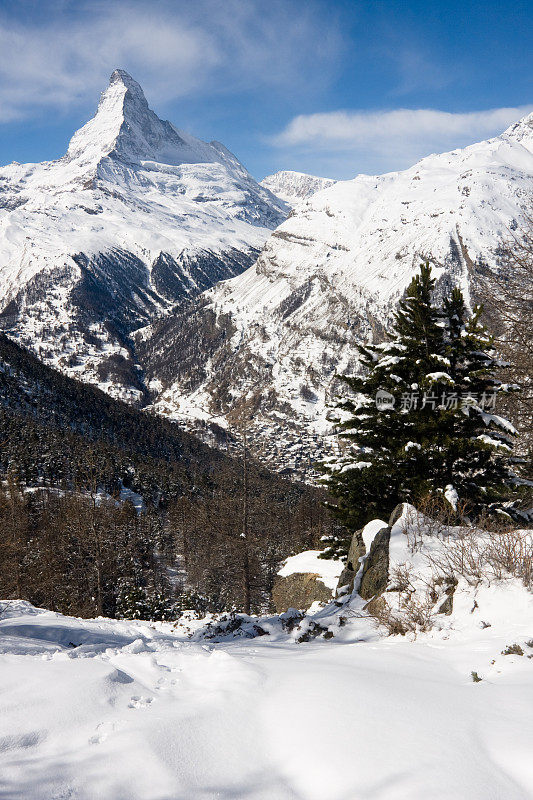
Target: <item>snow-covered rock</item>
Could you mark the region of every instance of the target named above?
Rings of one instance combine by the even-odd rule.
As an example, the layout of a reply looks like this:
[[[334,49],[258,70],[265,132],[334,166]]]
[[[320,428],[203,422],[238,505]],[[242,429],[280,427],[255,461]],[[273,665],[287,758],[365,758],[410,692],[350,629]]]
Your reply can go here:
[[[287,612],[290,608],[307,610],[315,604],[326,603],[333,598],[340,576],[344,568],[343,562],[335,560],[326,560],[319,557],[323,551],[317,550],[309,550],[297,554],[286,559],[277,574],[272,590],[272,598],[275,609],[279,613]]]
[[[283,170],[275,173],[266,177],[261,181],[261,185],[265,187],[278,197],[285,201],[290,206],[295,207],[321,190],[333,185],[336,181],[332,179],[315,176],[293,171]]]
[[[150,109],[140,86],[124,71],[116,70],[102,95],[95,117],[73,135],[66,154],[60,160],[35,164],[11,164],[0,169],[0,325],[36,351],[46,361],[127,399],[138,398],[143,388],[135,366],[128,333],[169,310],[178,299],[195,295],[222,279],[238,274],[251,264],[270,233],[286,217],[288,206],[255,181],[233,154],[218,142],[206,143],[163,121]]]
[[[299,553],[286,559],[283,563],[277,575],[281,577],[286,577],[296,574],[312,574],[317,576],[325,586],[334,591],[337,585],[338,579],[342,571],[344,566],[342,561],[321,559],[320,556],[323,551],[317,550],[307,550]]]
[[[143,363],[152,378],[164,377],[164,388],[159,392],[154,408],[173,417],[213,419],[224,426],[229,411],[244,401],[255,410],[255,433],[265,444],[265,458],[303,472],[317,455],[317,444],[327,430],[326,409],[336,391],[335,373],[357,370],[356,342],[380,335],[391,320],[392,311],[423,258],[431,259],[439,285],[461,285],[468,301],[475,295],[478,272],[498,268],[500,243],[523,224],[529,212],[533,181],[533,115],[529,115],[497,137],[453,152],[429,156],[405,171],[376,176],[360,175],[349,181],[340,181],[306,199],[268,239],[257,262],[244,273],[203,294],[198,306],[180,308],[169,325],[154,326]],[[191,344],[203,339],[201,363]]]

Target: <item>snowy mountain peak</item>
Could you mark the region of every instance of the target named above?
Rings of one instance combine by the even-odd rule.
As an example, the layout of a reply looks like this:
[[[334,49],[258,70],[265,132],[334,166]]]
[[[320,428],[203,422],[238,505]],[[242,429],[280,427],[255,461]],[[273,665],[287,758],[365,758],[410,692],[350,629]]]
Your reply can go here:
[[[148,105],[143,91],[140,85],[123,69],[115,69],[110,77],[108,88],[102,93],[102,101],[107,95],[111,87],[115,84],[122,84],[126,89],[130,91],[132,95],[147,107]]]
[[[76,162],[76,166],[84,168],[94,176],[107,179],[111,171],[115,177],[120,164],[125,165],[128,176],[132,165],[150,170],[157,169],[156,165],[165,165],[166,169],[188,164],[220,164],[239,182],[255,182],[240,162],[226,147],[215,141],[208,143],[174,127],[170,122],[162,120],[150,109],[141,86],[125,70],[117,69],[111,75],[109,85],[101,96],[95,116],[73,135],[65,160]],[[265,196],[268,202],[277,204],[281,210],[285,210],[284,204],[268,192]]]
[[[130,360],[120,382],[128,399],[139,397],[140,383],[128,349],[129,332],[169,309],[178,300],[198,294],[220,280],[235,276],[253,262],[271,231],[285,219],[289,208],[278,198],[257,183],[233,154],[218,142],[206,143],[160,119],[149,107],[141,87],[126,71],[114,70],[93,118],[73,135],[67,154],[57,161],[0,167],[0,326],[41,352],[48,361],[112,391],[115,383],[107,377],[116,363]]]
[[[532,152],[533,152],[533,111],[531,113],[522,118],[508,128],[502,136],[506,138],[518,142]]]
[[[68,147],[67,158],[76,159],[82,157],[84,161],[97,161],[106,156],[112,156],[123,161],[137,163],[141,160],[152,160],[162,163],[175,164],[190,159],[176,158],[177,152],[187,147],[184,140],[170,123],[162,120],[150,109],[141,86],[124,70],[117,69],[112,73],[109,84],[101,96],[95,116],[74,134]]]

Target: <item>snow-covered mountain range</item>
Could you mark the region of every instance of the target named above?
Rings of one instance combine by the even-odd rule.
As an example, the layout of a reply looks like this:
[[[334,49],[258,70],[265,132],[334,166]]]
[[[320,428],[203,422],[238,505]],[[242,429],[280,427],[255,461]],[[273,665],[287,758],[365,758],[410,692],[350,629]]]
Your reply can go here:
[[[429,156],[405,171],[338,181],[284,171],[257,183],[223,144],[203,142],[163,121],[150,110],[140,86],[126,73],[117,69],[103,94],[95,117],[73,136],[66,155],[57,161],[24,165],[14,163],[0,170],[0,327],[68,374],[96,384],[108,392],[195,426],[197,422],[227,426],[245,406],[266,460],[305,471],[320,450],[330,426],[326,418],[338,371],[357,370],[356,341],[382,335],[395,305],[423,256],[433,261],[439,281],[461,284],[468,298],[475,292],[477,274],[498,266],[498,246],[529,214],[533,184],[533,115],[527,116],[498,137],[449,153]]]
[[[255,260],[269,233],[287,217],[288,206],[255,181],[234,155],[218,142],[205,143],[159,119],[149,108],[141,87],[124,71],[116,70],[102,95],[96,115],[73,136],[65,156],[56,161],[24,165],[13,163],[0,169],[0,326],[34,349],[46,361],[128,399],[138,399],[143,385],[132,356],[128,333],[164,313],[180,299],[198,294],[218,281],[239,274]]]
[[[333,185],[336,181],[332,179],[328,178],[319,177],[298,172],[284,170],[286,171],[279,171],[266,177],[261,181],[261,185],[268,189],[274,194],[293,207],[306,200],[318,191]]]
[[[186,420],[197,417],[225,424],[235,411],[246,405],[267,458],[302,469],[317,455],[327,426],[325,410],[335,388],[335,373],[357,369],[355,342],[382,334],[394,307],[423,257],[432,260],[439,281],[461,285],[469,299],[475,291],[477,274],[498,266],[498,249],[502,241],[521,226],[530,208],[533,185],[533,115],[527,116],[499,136],[460,150],[429,156],[405,171],[376,176],[359,175],[352,181],[337,182],[298,205],[289,218],[271,235],[256,263],[244,273],[207,291],[194,303],[181,305],[172,317],[154,326],[140,345],[140,356],[156,396],[154,407],[160,412]]]

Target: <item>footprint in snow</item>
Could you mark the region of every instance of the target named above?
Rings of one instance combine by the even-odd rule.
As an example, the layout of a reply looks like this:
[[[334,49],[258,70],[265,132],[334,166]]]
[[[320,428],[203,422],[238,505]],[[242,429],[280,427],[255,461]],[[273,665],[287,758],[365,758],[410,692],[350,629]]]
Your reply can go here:
[[[177,685],[179,681],[175,678],[160,677],[157,682],[154,688],[158,691],[164,690],[171,691],[173,687]]]
[[[102,722],[97,725],[95,730],[95,734],[88,739],[89,744],[96,745],[103,743],[108,737],[110,732],[111,733],[119,729],[123,726],[116,723]]]

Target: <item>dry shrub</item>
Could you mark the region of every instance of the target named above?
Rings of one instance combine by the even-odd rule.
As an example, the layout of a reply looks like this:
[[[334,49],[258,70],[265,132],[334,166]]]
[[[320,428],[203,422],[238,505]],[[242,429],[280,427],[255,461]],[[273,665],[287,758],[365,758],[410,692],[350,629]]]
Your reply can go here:
[[[364,608],[389,635],[403,635],[429,631],[433,626],[439,613],[451,613],[443,610],[443,601],[452,596],[460,577],[472,586],[514,578],[520,579],[529,590],[533,590],[533,531],[513,528],[506,523],[483,520],[484,527],[466,527],[458,524],[465,509],[454,510],[443,498],[426,498],[418,512],[405,521],[404,531],[411,554],[421,551],[421,555],[427,566],[419,569],[408,563],[391,565],[389,588],[383,595],[373,598]]]
[[[509,529],[508,530],[492,534],[487,543],[487,560],[496,578],[501,579],[509,575],[519,578],[529,590],[533,590],[533,531]]]
[[[415,552],[421,549],[424,541],[424,537],[429,537],[447,541],[454,532],[456,526],[465,524],[468,519],[469,507],[466,502],[459,502],[455,510],[442,494],[430,494],[423,497],[419,502],[417,508],[418,513],[411,516],[405,523],[405,532],[411,552]]]
[[[520,579],[529,590],[533,589],[533,537],[531,531],[509,528],[505,530],[487,532],[476,529],[469,529],[449,540],[448,544],[437,553],[425,555],[434,573],[450,579],[462,577],[471,585],[476,585],[485,580],[489,581],[502,580],[512,577]]]
[[[426,553],[425,557],[431,567],[434,574],[450,582],[459,577],[464,577],[469,584],[474,585],[480,583],[486,573],[487,566],[485,548],[478,532],[468,529],[464,534],[460,534],[445,547],[434,553]]]
[[[416,590],[411,580],[411,568],[406,564],[399,564],[392,567],[390,579],[391,585],[389,591],[394,592],[411,594]]]
[[[371,601],[366,608],[370,616],[372,616],[378,625],[384,627],[389,635],[405,635],[409,633],[415,634],[428,631],[433,627],[435,615],[434,605],[428,596],[420,598],[414,594],[407,597],[400,596],[398,609],[393,609],[387,600],[390,598],[378,597]]]
[[[408,633],[416,634],[430,630],[433,626],[435,615],[435,603],[438,596],[433,582],[425,586],[422,592],[416,590],[410,568],[406,565],[399,565],[393,569],[392,580],[392,589],[385,594],[372,599],[364,609],[375,619],[377,624],[385,628],[389,635],[404,635]],[[397,597],[397,608],[393,608],[392,604]]]
[[[378,626],[385,628],[388,635],[405,635],[409,630],[403,617],[392,609],[389,605],[381,596],[371,601],[366,607],[369,614],[375,621]]]
[[[514,577],[520,579],[528,589],[533,589],[533,531],[512,527],[507,518],[499,520],[487,515],[482,517],[474,527],[466,527],[464,522],[468,520],[468,507],[459,503],[456,511],[441,495],[429,495],[420,502],[419,512],[407,521],[405,531],[411,553],[421,550],[425,538],[438,539],[446,543],[437,554],[425,554],[436,576],[441,576],[451,582],[458,577],[464,577],[470,585],[476,585],[484,579],[491,581]]]

